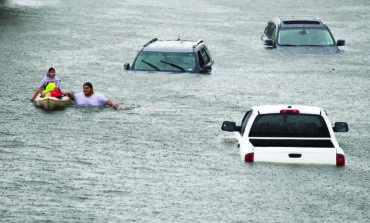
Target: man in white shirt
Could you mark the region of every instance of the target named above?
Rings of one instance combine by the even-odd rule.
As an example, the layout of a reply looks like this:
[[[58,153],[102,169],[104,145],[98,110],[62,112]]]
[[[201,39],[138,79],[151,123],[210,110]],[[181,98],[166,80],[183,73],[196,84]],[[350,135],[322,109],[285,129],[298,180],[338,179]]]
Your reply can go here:
[[[92,84],[90,82],[86,82],[83,86],[83,92],[75,94],[69,93],[70,92],[65,92],[63,93],[71,99],[75,101],[76,105],[81,106],[90,106],[99,107],[108,105],[110,106],[119,107],[119,104],[115,103],[114,103],[110,100],[106,98],[102,95],[94,92]]]

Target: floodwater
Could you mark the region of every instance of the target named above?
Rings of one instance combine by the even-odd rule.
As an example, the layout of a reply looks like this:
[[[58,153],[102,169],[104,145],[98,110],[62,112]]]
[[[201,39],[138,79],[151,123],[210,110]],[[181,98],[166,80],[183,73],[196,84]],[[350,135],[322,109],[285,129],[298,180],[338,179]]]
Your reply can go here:
[[[369,116],[369,33],[370,5],[368,0],[289,1],[209,0],[192,1],[146,0],[107,1],[99,0],[0,0],[0,202],[0,222],[369,222],[370,215]],[[331,122],[342,121],[349,122],[350,132],[335,134],[346,155],[346,166],[342,168],[318,165],[246,164],[240,158],[235,134],[221,131],[220,126],[224,120],[240,122],[246,110],[252,106],[265,104],[299,104],[320,106],[327,110]],[[259,39],[268,20],[279,15],[318,16],[326,22],[337,39],[346,39],[346,45],[338,55],[308,55],[286,54],[264,49]],[[140,47],[155,36],[164,39],[204,39],[214,57],[215,65],[211,75],[136,73],[122,69],[125,62],[132,62]],[[62,110],[47,112],[36,107],[29,101],[50,66],[55,67],[58,77],[62,79],[61,90],[80,92],[85,81],[93,82],[95,91],[120,104],[120,108],[83,108],[70,105]]]

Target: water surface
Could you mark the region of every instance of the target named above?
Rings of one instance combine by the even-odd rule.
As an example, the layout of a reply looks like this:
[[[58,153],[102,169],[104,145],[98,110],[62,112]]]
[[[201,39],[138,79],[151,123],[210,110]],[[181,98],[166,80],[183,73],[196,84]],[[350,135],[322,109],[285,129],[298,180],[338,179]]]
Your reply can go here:
[[[187,1],[119,1],[1,0],[0,5],[0,125],[0,195],[0,218],[3,222],[223,222],[369,222],[369,127],[369,63],[367,22],[370,18],[368,1],[327,1],[323,2],[291,1]],[[252,106],[265,104],[303,104],[323,107],[327,111],[332,122],[347,121],[351,131],[335,135],[346,154],[346,165],[343,169],[329,166],[262,164],[247,165],[240,160],[235,134],[220,131],[223,120],[240,122],[246,110]],[[305,15],[322,17],[337,39],[345,39],[347,44],[339,55],[303,55],[285,54],[263,49],[259,39],[268,20],[278,15]],[[179,38],[194,40],[203,39],[207,44],[216,63],[211,75],[136,73],[123,70],[123,64],[133,60],[141,46],[154,37],[165,39]],[[71,105],[61,111],[47,112],[35,107],[29,100],[50,66],[55,67],[58,77],[62,79],[61,90],[80,92],[85,81],[93,82],[95,91],[120,104],[120,108],[82,108]]]

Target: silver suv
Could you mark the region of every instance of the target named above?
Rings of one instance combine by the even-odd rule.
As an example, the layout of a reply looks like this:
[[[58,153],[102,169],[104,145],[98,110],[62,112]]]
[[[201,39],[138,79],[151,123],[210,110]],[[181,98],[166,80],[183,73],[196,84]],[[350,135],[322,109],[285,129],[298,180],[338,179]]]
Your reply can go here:
[[[208,73],[212,71],[212,66],[214,62],[206,45],[203,40],[196,41],[176,40],[159,40],[154,38],[143,46],[131,66],[128,62],[124,66],[125,70],[147,71],[170,72],[179,72],[202,73]]]

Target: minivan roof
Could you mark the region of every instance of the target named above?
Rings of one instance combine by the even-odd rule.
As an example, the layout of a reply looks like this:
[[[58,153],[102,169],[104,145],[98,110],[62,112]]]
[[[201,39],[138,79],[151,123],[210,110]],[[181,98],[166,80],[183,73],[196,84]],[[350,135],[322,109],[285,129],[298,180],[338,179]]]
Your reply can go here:
[[[279,16],[275,18],[275,20],[281,28],[282,27],[325,27],[325,26],[324,22],[320,19],[316,17],[298,17],[294,16],[286,17]]]

